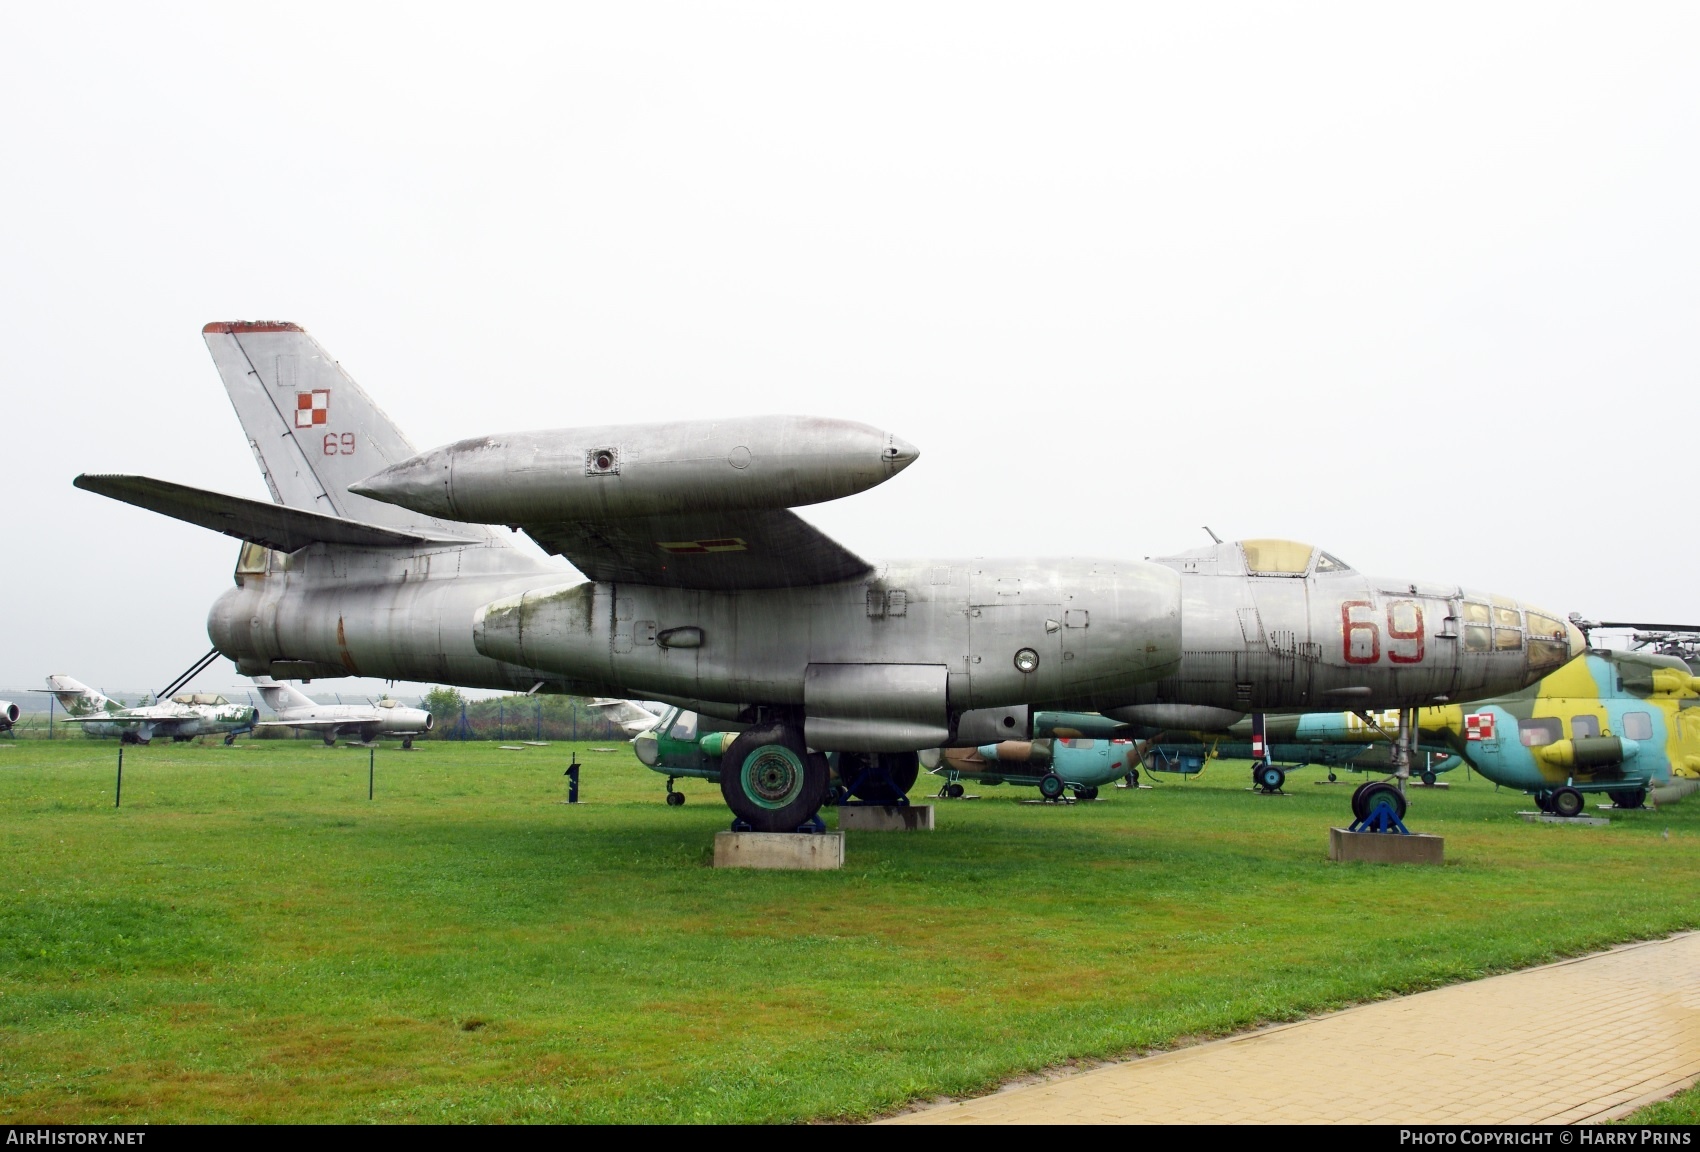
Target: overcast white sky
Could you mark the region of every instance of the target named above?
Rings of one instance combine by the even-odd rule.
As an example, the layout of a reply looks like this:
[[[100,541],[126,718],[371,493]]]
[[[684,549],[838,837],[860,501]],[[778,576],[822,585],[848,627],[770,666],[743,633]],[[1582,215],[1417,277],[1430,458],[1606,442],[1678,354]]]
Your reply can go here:
[[[207,648],[205,609],[228,584],[235,542],[70,488],[78,471],[137,472],[264,499],[265,490],[198,332],[207,320],[281,318],[304,324],[424,448],[479,431],[789,411],[847,417],[892,430],[921,448],[920,461],[881,489],[803,513],[861,555],[1161,555],[1223,536],[1285,535],[1316,542],[1371,573],[1454,580],[1598,618],[1700,619],[1690,585],[1700,554],[1689,508],[1700,338],[1700,7],[1690,4],[828,4],[326,5],[0,5],[0,686],[35,686],[56,670],[114,689],[157,687]],[[237,682],[227,661],[199,683]]]

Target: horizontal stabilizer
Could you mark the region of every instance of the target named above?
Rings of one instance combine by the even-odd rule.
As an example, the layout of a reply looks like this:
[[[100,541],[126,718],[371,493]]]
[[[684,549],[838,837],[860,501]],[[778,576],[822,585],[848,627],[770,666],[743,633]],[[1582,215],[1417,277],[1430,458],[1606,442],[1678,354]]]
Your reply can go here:
[[[80,474],[73,482],[76,487],[288,554],[315,543],[370,547],[404,547],[432,543],[456,544],[470,541],[448,537],[429,537],[276,504],[214,492],[141,476]]]

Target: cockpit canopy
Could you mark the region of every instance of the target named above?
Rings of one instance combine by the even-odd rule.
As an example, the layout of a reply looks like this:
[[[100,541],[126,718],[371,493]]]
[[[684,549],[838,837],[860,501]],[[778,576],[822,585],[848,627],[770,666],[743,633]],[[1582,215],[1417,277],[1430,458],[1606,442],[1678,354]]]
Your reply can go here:
[[[1351,567],[1336,557],[1309,544],[1281,539],[1252,539],[1241,541],[1216,544],[1193,552],[1154,558],[1154,562],[1166,565],[1184,573],[1265,576],[1295,578],[1353,571]]]
[[[222,695],[207,693],[185,693],[172,697],[172,702],[181,705],[222,706],[227,706],[230,702]]]

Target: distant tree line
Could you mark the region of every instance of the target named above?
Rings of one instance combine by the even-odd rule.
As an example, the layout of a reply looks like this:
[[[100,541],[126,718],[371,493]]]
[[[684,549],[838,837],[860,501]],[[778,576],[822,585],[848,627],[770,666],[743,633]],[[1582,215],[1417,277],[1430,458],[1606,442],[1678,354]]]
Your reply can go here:
[[[456,688],[437,686],[425,695],[420,706],[433,715],[436,724],[429,736],[434,739],[522,740],[627,740],[626,734],[585,698],[554,695],[513,695],[481,700],[467,700]]]

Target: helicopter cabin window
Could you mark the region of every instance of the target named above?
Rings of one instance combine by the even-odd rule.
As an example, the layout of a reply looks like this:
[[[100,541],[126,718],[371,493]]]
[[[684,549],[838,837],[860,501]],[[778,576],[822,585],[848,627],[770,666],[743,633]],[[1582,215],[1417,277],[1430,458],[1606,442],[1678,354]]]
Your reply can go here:
[[[685,741],[691,741],[696,739],[698,718],[696,713],[689,711],[682,712],[668,733],[670,739]]]
[[[1495,627],[1517,629],[1522,627],[1522,621],[1517,608],[1499,605],[1495,605],[1493,609],[1493,622]]]
[[[1631,712],[1623,715],[1622,720],[1622,735],[1629,739],[1640,741],[1652,740],[1653,736],[1651,717],[1648,712]]]
[[[1350,566],[1327,552],[1319,552],[1315,570],[1319,574],[1351,571]]]
[[[1244,552],[1248,574],[1301,577],[1309,570],[1314,548],[1309,545],[1291,541],[1267,539],[1242,541],[1241,546]]]
[[[1522,644],[1522,633],[1518,630],[1499,628],[1494,631],[1494,645],[1496,650],[1505,651],[1514,651],[1520,649]]]
[[[1537,669],[1558,667],[1568,662],[1570,655],[1567,645],[1555,641],[1530,638],[1528,647],[1530,667]]]
[[[1557,717],[1536,719],[1519,719],[1518,724],[1519,740],[1524,747],[1540,747],[1552,744],[1562,738],[1562,723]]]
[[[1598,718],[1592,715],[1577,715],[1572,718],[1571,725],[1573,739],[1581,739],[1598,737],[1602,731]]]

